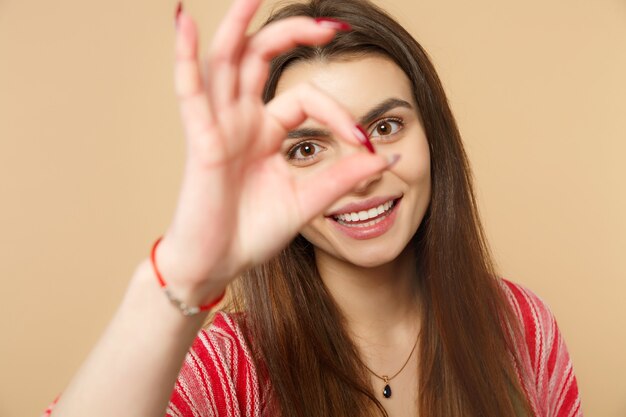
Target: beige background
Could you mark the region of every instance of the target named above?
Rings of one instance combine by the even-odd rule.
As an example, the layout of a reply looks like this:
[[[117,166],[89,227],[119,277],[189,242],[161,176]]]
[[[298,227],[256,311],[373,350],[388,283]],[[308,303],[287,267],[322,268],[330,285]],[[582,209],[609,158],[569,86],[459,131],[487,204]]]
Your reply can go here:
[[[37,415],[67,382],[113,313],[135,264],[146,255],[154,238],[164,230],[172,213],[183,160],[181,131],[171,85],[172,2],[109,0],[105,2],[0,0],[0,273],[2,297],[0,304],[0,413],[1,417]],[[626,248],[626,164],[626,2],[622,0],[529,0],[522,2],[487,0],[386,0],[380,2],[399,18],[430,52],[446,86],[474,166],[483,217],[503,275],[531,287],[552,306],[571,351],[587,416],[626,417],[626,390],[622,381],[626,372],[626,268],[623,253]],[[206,41],[229,2],[192,0],[186,6],[200,21]]]

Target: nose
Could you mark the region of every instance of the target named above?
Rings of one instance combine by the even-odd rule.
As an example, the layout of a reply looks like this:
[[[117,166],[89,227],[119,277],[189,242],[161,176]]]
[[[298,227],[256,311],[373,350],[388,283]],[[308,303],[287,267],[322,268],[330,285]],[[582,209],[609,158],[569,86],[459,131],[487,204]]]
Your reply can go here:
[[[361,181],[353,188],[352,193],[359,194],[366,194],[371,188],[374,185],[380,181],[384,173],[380,172]],[[348,145],[340,142],[339,149],[339,154],[342,156],[346,156],[355,152],[363,151],[359,149],[355,149],[353,145]]]
[[[380,172],[361,181],[357,185],[353,190],[354,193],[359,194],[364,194],[375,184],[382,179],[382,172]]]

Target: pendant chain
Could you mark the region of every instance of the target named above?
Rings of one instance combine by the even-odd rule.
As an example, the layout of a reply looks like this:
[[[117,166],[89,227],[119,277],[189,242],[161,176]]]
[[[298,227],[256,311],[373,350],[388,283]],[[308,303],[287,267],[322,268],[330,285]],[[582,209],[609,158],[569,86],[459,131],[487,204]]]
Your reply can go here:
[[[377,374],[373,371],[364,363],[363,364],[367,370],[379,379],[383,381],[386,384],[401,373],[408,363],[414,352],[418,342],[419,338],[417,338],[415,343],[407,359],[399,371],[397,371],[394,375],[390,377],[386,375],[381,376]]]

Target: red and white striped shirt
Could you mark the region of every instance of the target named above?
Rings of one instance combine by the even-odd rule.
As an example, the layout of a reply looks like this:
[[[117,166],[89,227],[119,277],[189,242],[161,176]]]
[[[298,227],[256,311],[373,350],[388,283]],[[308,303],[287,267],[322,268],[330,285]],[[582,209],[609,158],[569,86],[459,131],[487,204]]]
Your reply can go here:
[[[166,417],[263,417],[263,406],[270,389],[268,381],[260,381],[250,350],[236,321],[228,314],[219,312],[210,326],[200,331],[185,359],[166,412]],[[554,317],[547,306],[535,294],[521,286],[504,280],[503,288],[517,316],[521,320],[526,345],[518,347],[525,368],[521,374],[526,375],[522,383],[536,417],[582,417],[579,393],[570,358]],[[50,408],[44,416],[49,416]]]
[[[522,355],[526,378],[522,382],[531,405],[537,417],[583,417],[577,382],[573,369],[572,363],[563,338],[559,330],[554,316],[544,302],[536,295],[529,290],[517,284],[504,280],[503,287],[515,313],[521,322],[526,346],[520,346],[518,350]]]

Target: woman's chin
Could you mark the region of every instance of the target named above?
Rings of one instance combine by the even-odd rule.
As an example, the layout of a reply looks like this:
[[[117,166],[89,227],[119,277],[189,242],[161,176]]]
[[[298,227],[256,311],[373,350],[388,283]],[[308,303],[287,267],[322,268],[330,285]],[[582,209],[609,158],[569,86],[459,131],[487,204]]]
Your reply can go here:
[[[340,257],[344,259],[347,262],[357,267],[366,268],[374,268],[389,264],[397,260],[401,253],[403,248],[397,248],[383,247],[376,245],[370,248],[362,248],[358,253],[349,249],[343,252]]]
[[[393,262],[397,260],[405,248],[407,242],[401,242],[394,239],[386,239],[384,242],[379,239],[373,240],[356,240],[349,242],[342,240],[320,239],[316,241],[313,239],[308,239],[314,246],[318,261],[327,262],[338,262],[351,264],[355,267],[366,268],[376,268]]]

